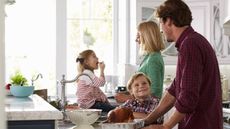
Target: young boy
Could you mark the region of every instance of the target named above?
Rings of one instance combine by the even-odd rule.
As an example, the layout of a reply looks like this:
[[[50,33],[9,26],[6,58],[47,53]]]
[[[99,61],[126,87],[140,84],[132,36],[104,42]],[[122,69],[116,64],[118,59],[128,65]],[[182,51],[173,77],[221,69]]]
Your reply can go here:
[[[140,72],[133,75],[128,82],[127,87],[127,88],[129,92],[133,97],[135,99],[130,99],[125,102],[121,107],[127,107],[132,109],[134,117],[135,118],[141,119],[145,117],[151,112],[153,111],[158,104],[159,103],[159,99],[156,97],[151,95],[151,91],[150,88],[151,82],[149,78],[143,73]],[[155,123],[159,124],[163,123],[163,117],[161,117],[154,122]]]

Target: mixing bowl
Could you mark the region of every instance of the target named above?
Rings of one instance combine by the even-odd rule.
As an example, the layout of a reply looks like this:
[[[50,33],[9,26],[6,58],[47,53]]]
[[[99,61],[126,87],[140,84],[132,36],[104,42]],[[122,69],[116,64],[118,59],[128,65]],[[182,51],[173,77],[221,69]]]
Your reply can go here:
[[[10,91],[13,96],[18,97],[27,97],[31,95],[32,93],[33,95],[34,90],[34,86],[10,86]]]
[[[97,120],[100,116],[102,111],[101,109],[75,109],[77,110],[66,111],[66,114],[68,118],[69,118],[72,123],[76,124],[76,126],[72,129],[94,129],[92,125],[90,124],[92,124],[97,121]]]

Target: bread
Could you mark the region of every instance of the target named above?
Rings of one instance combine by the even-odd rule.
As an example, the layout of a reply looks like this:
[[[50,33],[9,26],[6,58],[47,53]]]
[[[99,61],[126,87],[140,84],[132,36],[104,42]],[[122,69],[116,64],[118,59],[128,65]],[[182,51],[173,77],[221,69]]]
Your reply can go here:
[[[132,122],[134,118],[132,109],[131,108],[119,107],[115,109],[110,111],[108,114],[108,117],[107,122],[110,123],[119,123]]]

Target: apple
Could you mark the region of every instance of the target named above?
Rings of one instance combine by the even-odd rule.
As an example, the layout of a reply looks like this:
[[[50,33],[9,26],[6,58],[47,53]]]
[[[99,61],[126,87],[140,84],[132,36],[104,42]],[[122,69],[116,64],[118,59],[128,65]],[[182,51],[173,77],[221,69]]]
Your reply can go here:
[[[11,90],[10,89],[11,84],[9,83],[5,85],[7,86],[5,87],[7,90]]]

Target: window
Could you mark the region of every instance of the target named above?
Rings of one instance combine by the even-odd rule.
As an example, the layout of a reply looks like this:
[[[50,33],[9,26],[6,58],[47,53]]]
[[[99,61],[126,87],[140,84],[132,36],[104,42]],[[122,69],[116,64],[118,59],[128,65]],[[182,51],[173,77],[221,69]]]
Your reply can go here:
[[[29,85],[31,82],[31,78],[35,75],[39,73],[43,74],[43,79],[38,79],[34,84],[36,89],[41,89],[46,88],[49,90],[49,94],[55,94],[55,84],[56,86],[55,77],[55,70],[56,66],[55,61],[55,37],[55,25],[56,21],[55,16],[56,16],[55,9],[55,0],[18,0],[15,4],[6,6],[5,29],[5,46],[6,72],[5,79],[8,84],[10,82],[9,78],[14,72],[18,70],[27,77]]]
[[[106,66],[105,71],[105,75],[112,77],[117,74],[117,65],[119,62],[124,64],[129,62],[130,57],[128,49],[130,40],[129,35],[129,22],[126,17],[129,16],[128,3],[122,0],[69,0],[65,1],[53,0],[21,0],[23,1],[18,1],[14,4],[6,7],[6,34],[6,82],[9,82],[9,78],[16,70],[20,70],[29,80],[35,75],[39,73],[43,74],[43,78],[35,82],[36,89],[48,88],[48,95],[55,96],[57,92],[57,81],[62,79],[61,75],[66,74],[65,79],[70,80],[74,78],[77,74],[76,58],[79,53],[80,52],[86,49],[93,49],[96,53],[100,60],[105,62]],[[71,86],[67,86],[67,94],[71,95],[75,94],[76,83],[72,83]],[[125,2],[125,6],[121,4]]]

